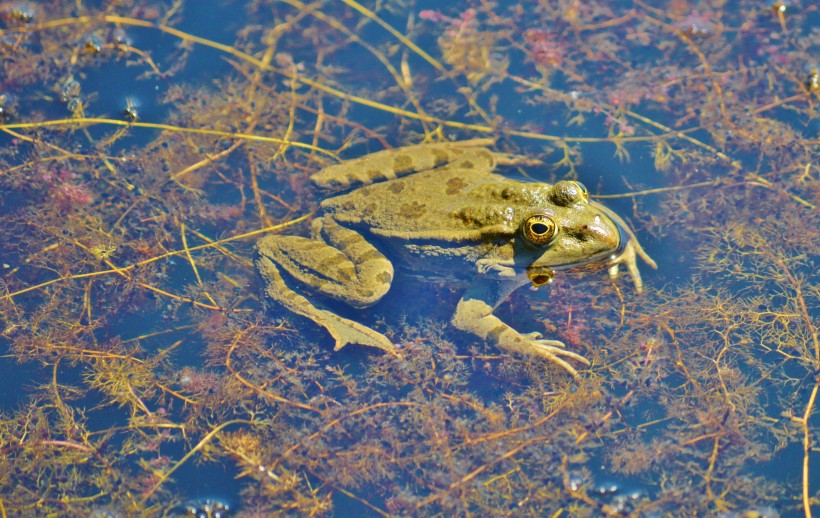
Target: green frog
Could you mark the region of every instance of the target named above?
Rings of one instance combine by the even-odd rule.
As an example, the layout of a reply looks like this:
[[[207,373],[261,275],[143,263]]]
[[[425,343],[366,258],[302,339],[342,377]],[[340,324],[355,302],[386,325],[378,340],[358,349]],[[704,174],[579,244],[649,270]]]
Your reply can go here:
[[[492,139],[422,144],[382,151],[322,169],[310,178],[317,187],[348,191],[321,201],[321,215],[312,221],[311,237],[269,235],[258,241],[257,267],[266,285],[267,295],[291,311],[304,316],[328,330],[338,350],[348,344],[361,344],[399,355],[399,350],[384,334],[321,307],[287,286],[280,269],[303,287],[356,308],[366,308],[378,302],[389,290],[394,277],[394,264],[403,266],[416,277],[468,281],[468,285],[451,320],[453,325],[509,352],[547,359],[576,377],[577,371],[569,361],[590,365],[584,357],[567,349],[561,341],[545,339],[538,333],[520,333],[493,315],[494,310],[514,289],[527,284],[540,286],[551,282],[556,272],[589,264],[606,264],[613,279],[622,263],[627,269],[638,292],[643,288],[635,256],[656,267],[622,219],[599,203],[590,200],[586,188],[577,181],[560,181],[553,185],[509,179],[493,172],[500,165],[532,164],[523,157],[491,151]]]

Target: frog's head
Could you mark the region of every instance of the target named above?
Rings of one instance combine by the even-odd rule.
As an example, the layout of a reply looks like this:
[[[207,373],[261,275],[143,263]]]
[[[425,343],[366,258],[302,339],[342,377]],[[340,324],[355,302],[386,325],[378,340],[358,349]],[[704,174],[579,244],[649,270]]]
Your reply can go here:
[[[610,274],[614,277],[617,273],[617,267],[621,262],[626,265],[638,291],[642,285],[635,259],[636,253],[654,268],[655,264],[641,248],[631,230],[620,217],[597,202],[590,202],[588,192],[584,185],[575,181],[560,181],[551,187],[547,197],[551,203],[541,207],[524,217],[520,229],[520,254],[516,253],[517,262],[527,262],[526,268],[529,279],[536,287],[551,280],[553,271],[563,270],[593,263],[606,263],[610,268]]]

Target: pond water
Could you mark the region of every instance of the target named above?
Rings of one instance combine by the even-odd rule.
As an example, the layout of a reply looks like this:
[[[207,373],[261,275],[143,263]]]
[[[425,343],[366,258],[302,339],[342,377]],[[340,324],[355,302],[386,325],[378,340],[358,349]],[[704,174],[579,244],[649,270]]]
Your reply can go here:
[[[0,9],[0,516],[469,516],[809,516],[819,508],[816,398],[820,385],[820,286],[818,279],[820,176],[820,8],[807,1],[496,1],[202,1],[3,2]],[[503,244],[522,246],[523,233],[483,230],[469,262],[438,273],[434,256],[468,248],[448,235],[423,240],[420,256],[405,261],[368,227],[360,231],[395,264],[397,275],[385,298],[364,310],[316,296],[286,274],[284,282],[325,311],[357,321],[385,337],[398,354],[353,345],[336,352],[328,332],[271,300],[255,265],[257,240],[266,235],[307,235],[327,193],[310,183],[310,175],[330,165],[398,146],[482,138],[493,151],[527,158],[496,173],[530,182],[582,181],[593,199],[621,217],[658,268],[639,258],[642,292],[625,271],[611,278],[607,260],[556,272],[549,286],[525,286],[505,298],[493,313],[514,329],[561,341],[574,354],[569,369],[548,360],[510,352],[449,323],[468,287],[494,283],[480,266]],[[408,199],[395,213],[420,204],[443,205],[432,199]]]

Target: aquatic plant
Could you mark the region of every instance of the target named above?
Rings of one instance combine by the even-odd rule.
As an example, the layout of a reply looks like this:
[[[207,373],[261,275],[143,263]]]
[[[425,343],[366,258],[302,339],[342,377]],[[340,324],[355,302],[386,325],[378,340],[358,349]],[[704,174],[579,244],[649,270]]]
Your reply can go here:
[[[817,256],[820,237],[818,162],[817,11],[813,6],[741,1],[728,10],[720,3],[665,3],[537,0],[508,6],[482,0],[465,0],[429,12],[409,2],[263,0],[213,3],[206,12],[194,2],[51,2],[0,3],[0,345],[5,399],[0,414],[0,516],[156,516],[207,509],[244,516],[325,515],[353,506],[381,515],[721,514],[810,512],[817,506],[816,407],[819,361]],[[593,362],[576,381],[550,365],[500,354],[444,325],[449,315],[386,301],[365,318],[401,346],[402,358],[354,350],[333,354],[326,336],[266,305],[252,262],[254,240],[268,232],[302,232],[321,195],[308,186],[308,175],[333,162],[402,143],[492,135],[500,150],[527,154],[550,165],[517,171],[541,181],[579,176],[601,200],[616,205],[663,260],[641,296],[597,271],[563,274],[551,290],[516,294],[498,311],[565,342]],[[196,473],[220,465],[226,482],[238,478],[235,495],[195,494]],[[243,22],[205,29],[206,15]],[[430,280],[432,294],[447,299],[452,287]]]

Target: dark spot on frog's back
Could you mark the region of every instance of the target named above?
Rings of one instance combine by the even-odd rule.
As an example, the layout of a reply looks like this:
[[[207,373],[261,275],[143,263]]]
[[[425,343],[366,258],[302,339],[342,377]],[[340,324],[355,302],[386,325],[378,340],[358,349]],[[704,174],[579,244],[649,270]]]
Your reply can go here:
[[[404,190],[405,186],[404,182],[398,180],[394,180],[390,182],[387,186],[388,190],[395,194],[399,194]]]
[[[405,203],[400,206],[398,210],[398,215],[405,218],[410,219],[415,219],[419,218],[425,214],[426,210],[426,206],[415,201],[409,203]]]
[[[452,195],[457,194],[464,190],[468,184],[463,178],[459,177],[453,177],[448,180],[446,184],[446,189],[445,193],[448,195]]]
[[[413,170],[413,161],[411,157],[407,155],[399,155],[394,159],[393,166],[394,173],[399,174],[405,173],[409,172]]]
[[[432,152],[434,159],[434,167],[439,167],[446,164],[450,161],[450,156],[446,151],[435,149]]]
[[[369,216],[375,213],[377,209],[378,208],[376,204],[371,202],[371,203],[362,204],[361,208],[360,209],[361,214],[365,216]]]

